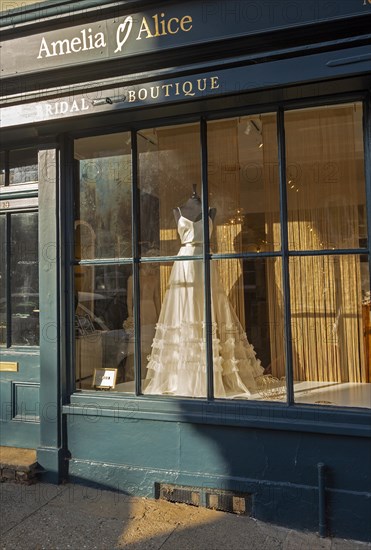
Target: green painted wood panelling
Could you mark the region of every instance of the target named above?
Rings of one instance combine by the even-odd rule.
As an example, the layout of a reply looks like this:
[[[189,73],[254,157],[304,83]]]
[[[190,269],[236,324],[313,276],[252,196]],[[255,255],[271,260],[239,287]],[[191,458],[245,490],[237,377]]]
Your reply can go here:
[[[40,445],[37,450],[37,459],[40,465],[49,475],[49,480],[58,481],[62,471],[61,454],[61,436],[60,393],[59,330],[59,274],[58,255],[59,247],[58,224],[58,183],[57,174],[58,152],[54,149],[39,151],[39,171],[40,175],[39,184],[39,233],[40,237],[39,246],[40,311],[40,408],[43,412],[40,425]]]
[[[331,436],[308,433],[232,428],[225,426],[207,426],[156,421],[143,421],[120,425],[107,418],[92,417],[88,420],[81,415],[75,415],[68,420],[70,460],[69,470],[70,480],[110,488],[118,492],[154,497],[156,483],[172,483],[194,487],[209,487],[253,494],[253,517],[302,529],[316,530],[318,526],[318,508],[317,463],[325,463],[329,527],[332,534],[338,536],[353,536],[367,540],[370,535],[370,526],[360,519],[366,517],[370,508],[371,494],[368,490],[369,462],[366,458],[371,456],[371,440],[354,437]],[[350,514],[346,521],[344,509]],[[350,511],[348,498],[353,503]]]

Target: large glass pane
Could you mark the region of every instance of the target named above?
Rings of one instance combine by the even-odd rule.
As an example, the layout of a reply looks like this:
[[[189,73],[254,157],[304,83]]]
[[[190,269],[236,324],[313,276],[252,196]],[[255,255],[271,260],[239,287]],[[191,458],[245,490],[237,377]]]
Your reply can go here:
[[[362,103],[353,103],[344,105],[322,107],[290,111],[285,114],[285,124],[287,159],[288,234],[290,248],[296,250],[306,250],[337,249],[367,247],[366,197],[365,192],[363,132],[362,125]]]
[[[5,153],[2,151],[0,151],[0,187],[5,185]]]
[[[9,181],[10,185],[17,184],[34,183],[38,181],[38,149],[28,148],[30,149],[20,149],[9,151]]]
[[[140,266],[139,278],[140,290],[140,301],[139,299],[141,325],[140,329],[141,333],[141,377],[143,381],[146,377],[149,358],[152,350],[152,346],[155,342],[156,325],[158,321],[160,313],[163,293],[166,289],[165,287],[169,272],[167,267],[159,264],[146,263]],[[135,341],[136,341],[134,329],[134,288],[133,277],[130,276],[127,284],[128,316],[124,323],[124,328],[130,335],[128,343],[128,349],[125,370],[126,380],[130,381],[135,379]],[[145,381],[143,385],[145,387],[148,381]]]
[[[0,345],[5,345],[6,343],[7,312],[6,289],[6,215],[0,215]]]
[[[120,133],[116,134],[79,139],[75,141],[76,176],[77,180],[75,187],[75,253],[76,259],[82,259],[130,257],[132,248],[131,239],[131,148],[130,133]]]
[[[10,275],[11,301],[11,345],[39,345],[39,284],[38,261],[38,213],[20,213],[11,215],[11,236],[10,265],[11,271]]]
[[[198,123],[187,125],[148,129],[138,133],[139,180],[140,194],[140,243],[142,256],[149,256],[156,255],[160,256],[176,255],[179,248],[179,238],[177,234],[177,226],[179,214],[178,207],[185,205],[192,195],[194,186],[199,196],[201,192],[200,128]],[[200,209],[200,201],[195,201],[195,209],[198,217]]]
[[[141,341],[142,359],[143,393],[148,394],[166,394],[190,397],[205,397],[207,393],[206,385],[206,348],[203,263],[201,260],[185,260],[170,263],[142,264],[140,273],[141,293],[140,299],[141,313]],[[190,246],[186,245],[181,248],[180,254],[191,255]],[[199,253],[199,247],[194,246],[195,253]]]
[[[124,323],[128,316],[128,283],[131,278],[131,266],[127,265],[120,266],[75,266],[75,353],[76,383],[78,388],[91,389],[103,385],[103,389],[115,389],[119,391],[134,391],[134,383],[127,384],[126,363],[128,355],[128,344],[132,333]],[[113,374],[116,387],[104,386],[103,377],[107,376],[108,381]]]
[[[367,256],[349,255],[321,256],[291,258],[290,264],[291,307],[292,321],[292,343],[295,389],[296,402],[329,405],[363,407],[371,407],[371,324],[370,301],[370,282]]]
[[[281,269],[282,263],[279,258],[260,259],[227,259],[211,262],[211,287],[212,307],[215,396],[219,397],[261,400],[286,400],[285,363]]]
[[[209,204],[215,214],[212,251],[216,253],[253,252],[280,250],[279,191],[276,114],[265,114],[213,121],[208,123],[208,144]]]

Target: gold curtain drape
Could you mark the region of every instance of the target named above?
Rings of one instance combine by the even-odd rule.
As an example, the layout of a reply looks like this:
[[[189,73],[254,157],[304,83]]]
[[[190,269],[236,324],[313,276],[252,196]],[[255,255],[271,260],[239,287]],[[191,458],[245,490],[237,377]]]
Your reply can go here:
[[[359,194],[357,184],[357,163],[355,146],[353,105],[288,113],[286,117],[287,177],[289,246],[293,250],[311,250],[334,249],[334,256],[315,256],[290,258],[290,289],[294,380],[366,382],[368,378],[363,349],[360,257],[355,255],[336,255],[336,248],[359,248],[359,225],[358,214]],[[281,323],[283,304],[282,293],[278,291],[282,280],[281,266],[277,261],[274,266],[268,266],[268,291],[270,319]],[[267,211],[266,224],[268,239],[278,243],[280,236],[279,214],[273,212],[269,202],[269,187],[266,186]],[[270,144],[274,138],[273,127],[263,125],[265,162],[270,163]],[[284,357],[284,342],[274,339],[275,330],[271,329],[272,356]],[[280,377],[284,374],[282,360],[273,374]]]

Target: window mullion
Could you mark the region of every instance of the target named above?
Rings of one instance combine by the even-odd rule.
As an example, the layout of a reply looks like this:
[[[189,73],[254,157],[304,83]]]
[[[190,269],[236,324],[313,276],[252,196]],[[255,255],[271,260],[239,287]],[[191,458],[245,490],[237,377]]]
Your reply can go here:
[[[11,284],[11,223],[11,218],[10,214],[6,214],[6,242],[5,247],[6,269],[6,347],[9,348],[11,347]]]
[[[363,110],[364,145],[365,174],[366,194],[367,225],[367,248],[369,252],[371,248],[371,167],[371,96],[370,94],[364,101]],[[371,288],[371,256],[370,252],[368,256],[369,266],[370,290]]]
[[[284,111],[281,107],[277,113],[277,134],[278,146],[279,168],[280,190],[280,215],[281,237],[282,265],[282,277],[283,299],[284,310],[283,314],[284,318],[285,351],[286,363],[286,380],[287,404],[291,406],[294,402],[293,375],[292,340],[290,305],[290,290],[289,267],[288,224],[286,183],[286,149],[284,119]]]
[[[132,159],[132,242],[133,260],[132,264],[133,268],[133,300],[134,332],[135,336],[134,347],[134,353],[135,391],[136,395],[140,395],[141,391],[141,352],[140,323],[140,275],[139,271],[140,267],[139,263],[140,253],[139,245],[140,231],[140,214],[138,190],[138,157],[137,136],[134,130],[131,133]]]
[[[207,398],[210,400],[214,399],[213,355],[213,327],[211,315],[211,288],[210,265],[210,245],[209,224],[208,185],[208,159],[207,136],[207,122],[202,118],[200,127],[201,149],[201,166],[202,188],[203,227],[204,238],[203,243],[204,283],[205,330],[206,342],[207,387]]]

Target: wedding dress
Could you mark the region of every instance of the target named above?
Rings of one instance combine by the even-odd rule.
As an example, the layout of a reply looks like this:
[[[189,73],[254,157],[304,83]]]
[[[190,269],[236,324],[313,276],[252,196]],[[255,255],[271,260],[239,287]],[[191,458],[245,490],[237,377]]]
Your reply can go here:
[[[204,319],[204,299],[203,262],[199,260],[179,260],[174,262],[157,324],[151,353],[148,357],[146,386],[142,392],[146,394],[168,394],[193,397],[205,397],[207,392],[206,363],[206,329]],[[218,268],[216,262],[210,261],[212,337],[214,379],[214,396],[219,397],[249,397],[256,389],[255,379],[262,375],[264,369],[257,358],[253,347],[248,341],[242,326],[219,280]],[[203,219],[194,222],[182,216],[179,209],[178,231],[182,245],[177,256],[190,256],[203,254]],[[213,222],[209,216],[209,230],[211,235]]]

